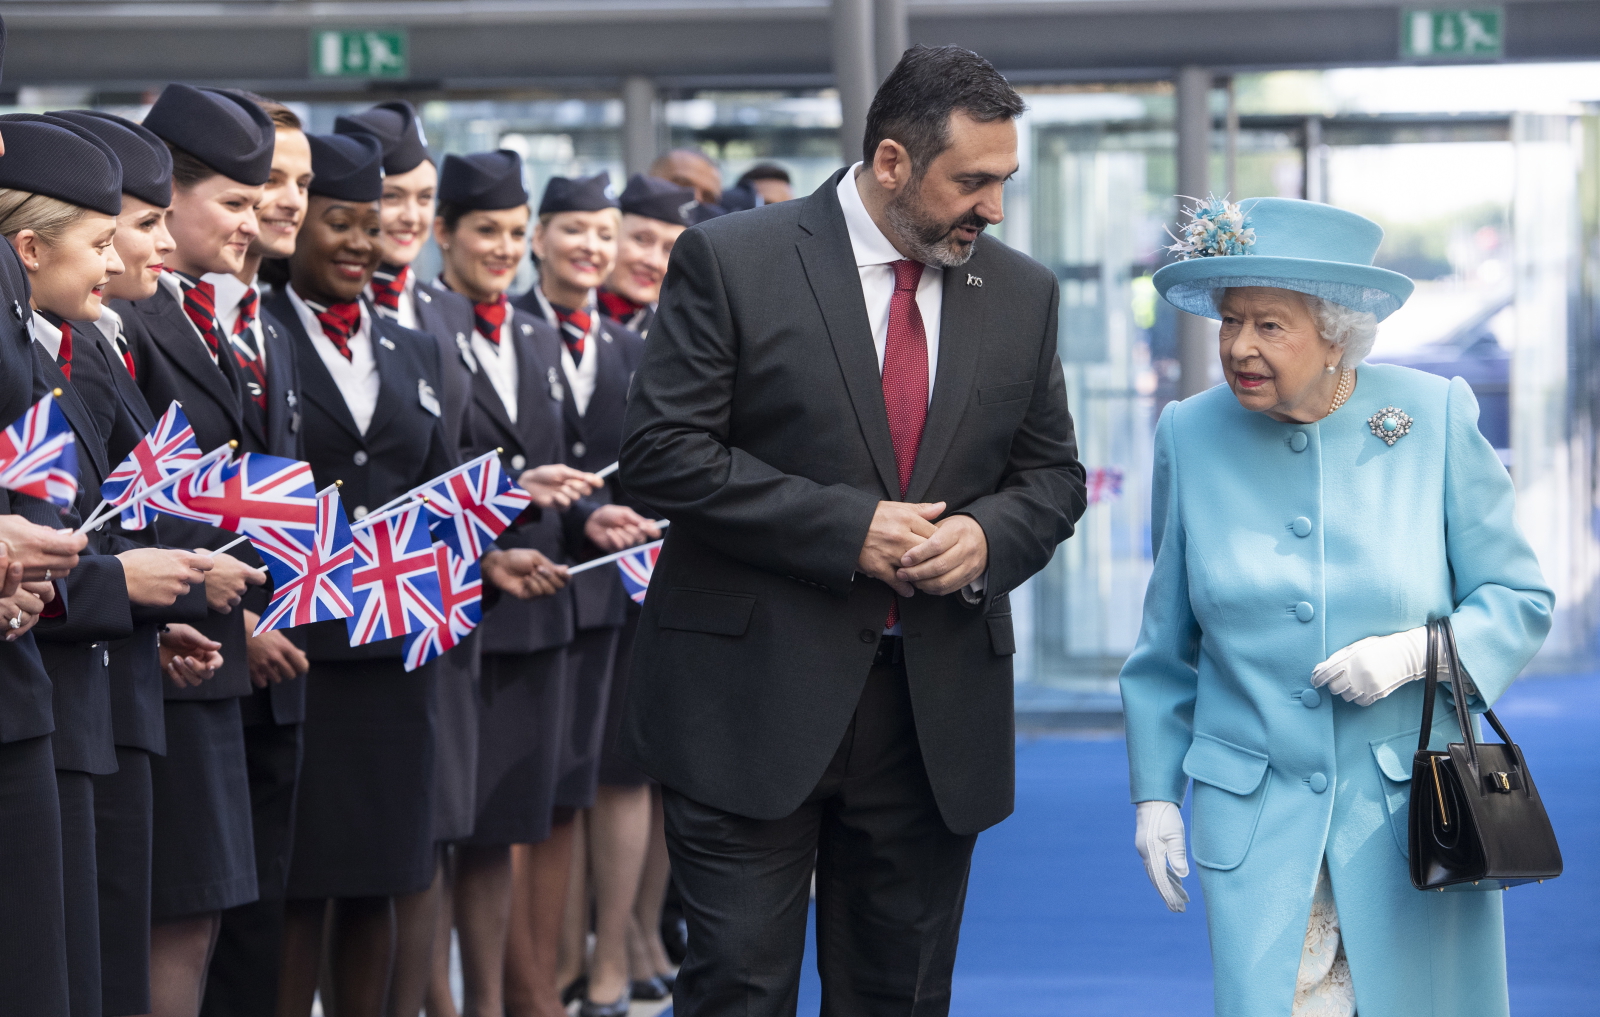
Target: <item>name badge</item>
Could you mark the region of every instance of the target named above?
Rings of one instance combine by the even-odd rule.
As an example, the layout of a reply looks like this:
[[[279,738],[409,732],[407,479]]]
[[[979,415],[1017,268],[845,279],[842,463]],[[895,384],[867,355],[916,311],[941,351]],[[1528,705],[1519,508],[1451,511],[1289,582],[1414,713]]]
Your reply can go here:
[[[395,345],[392,341],[385,337],[379,337],[379,343],[386,348],[392,351],[396,349]]]
[[[426,411],[437,417],[442,417],[442,408],[434,391],[428,384],[425,379],[418,379],[418,389],[419,403]]]

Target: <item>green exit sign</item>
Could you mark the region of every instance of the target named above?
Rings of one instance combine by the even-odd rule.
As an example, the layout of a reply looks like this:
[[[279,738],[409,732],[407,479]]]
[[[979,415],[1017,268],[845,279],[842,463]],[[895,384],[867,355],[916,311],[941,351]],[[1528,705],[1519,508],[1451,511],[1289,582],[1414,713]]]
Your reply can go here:
[[[323,29],[313,31],[311,37],[311,73],[316,77],[404,78],[408,72],[408,37],[404,28],[379,29]]]
[[[1432,59],[1497,58],[1503,55],[1504,8],[1486,8],[1467,10],[1405,10],[1401,12],[1402,58],[1425,60]]]

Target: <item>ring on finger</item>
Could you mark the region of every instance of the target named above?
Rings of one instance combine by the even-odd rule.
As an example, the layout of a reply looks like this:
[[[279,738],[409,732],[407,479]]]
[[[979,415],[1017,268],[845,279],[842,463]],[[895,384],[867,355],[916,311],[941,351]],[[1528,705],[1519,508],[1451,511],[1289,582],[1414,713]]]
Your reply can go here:
[[[52,576],[52,569],[46,568],[44,572],[44,581],[50,581]]]
[[[20,610],[17,615],[9,620],[8,624],[11,629],[19,629],[22,624],[22,613]]]

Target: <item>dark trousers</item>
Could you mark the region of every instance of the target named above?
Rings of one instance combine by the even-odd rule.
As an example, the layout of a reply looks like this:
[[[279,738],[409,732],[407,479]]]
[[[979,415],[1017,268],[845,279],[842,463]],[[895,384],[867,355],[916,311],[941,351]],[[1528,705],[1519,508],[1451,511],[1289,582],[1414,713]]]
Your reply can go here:
[[[0,744],[0,1017],[68,1017],[68,984],[63,896],[61,815],[50,735]]]
[[[301,757],[301,725],[266,722],[243,727],[252,811],[254,845],[260,896],[257,901],[223,910],[217,944],[209,968],[201,1017],[273,1017],[277,1011],[277,992],[288,868],[291,854],[296,789]]]
[[[796,1014],[811,875],[816,874],[818,964],[823,986],[821,1014],[854,1017],[889,1014],[940,1017],[949,1011],[951,978],[975,835],[951,834],[940,815],[922,762],[903,665],[874,666],[850,725],[816,789],[799,809],[780,820],[762,821],[723,812],[664,788],[666,832],[675,882],[682,896],[688,927],[688,950],[673,997],[677,1017],[777,1017]]]
[[[57,770],[62,839],[62,880],[65,917],[65,942],[70,983],[69,1000],[72,1017],[100,1017],[102,1009],[94,800],[92,778],[87,772]]]
[[[107,1016],[147,1014],[150,1010],[150,954],[153,803],[150,753],[143,749],[117,746],[117,772],[93,777],[99,917],[102,1011]]]

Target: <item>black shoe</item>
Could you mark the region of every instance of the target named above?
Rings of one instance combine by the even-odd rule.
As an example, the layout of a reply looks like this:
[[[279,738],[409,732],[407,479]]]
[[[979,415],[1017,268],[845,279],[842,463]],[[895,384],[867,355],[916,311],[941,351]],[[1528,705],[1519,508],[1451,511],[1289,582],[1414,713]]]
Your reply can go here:
[[[670,960],[675,964],[681,964],[686,956],[687,944],[687,923],[681,916],[673,920],[663,922],[662,929],[663,942]]]
[[[565,1006],[577,999],[585,997],[588,983],[586,975],[580,975],[567,985],[561,992],[561,1001]]]
[[[624,1017],[628,1014],[631,1002],[631,993],[626,989],[618,1000],[608,1004],[596,1003],[586,998],[581,1003],[577,1017]]]
[[[670,994],[670,990],[661,977],[655,976],[645,980],[634,980],[631,984],[631,995],[634,1000],[657,1001],[664,999]]]
[[[677,971],[655,975],[656,979],[660,981],[665,987],[670,995],[675,989],[677,977]]]

